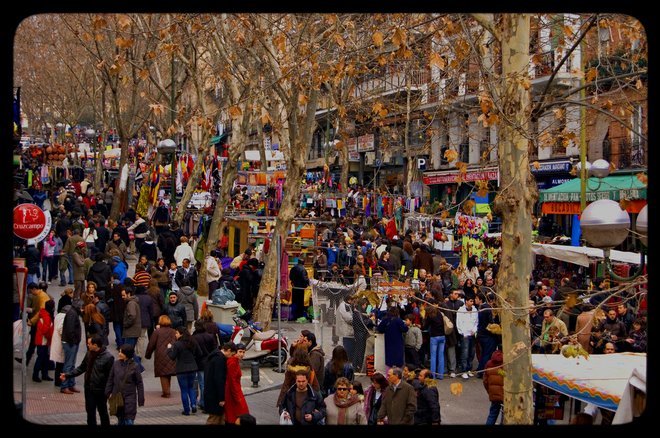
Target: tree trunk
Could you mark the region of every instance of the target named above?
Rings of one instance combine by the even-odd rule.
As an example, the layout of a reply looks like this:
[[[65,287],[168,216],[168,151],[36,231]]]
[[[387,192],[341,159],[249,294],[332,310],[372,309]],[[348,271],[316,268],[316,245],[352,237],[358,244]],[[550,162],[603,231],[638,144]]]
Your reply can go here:
[[[105,122],[103,125],[104,127],[101,134],[101,142],[96,143],[96,157],[95,164],[94,187],[94,192],[97,194],[101,193],[102,184],[103,168],[103,161],[104,151],[103,140],[105,137]]]
[[[307,150],[311,142],[314,125],[314,118],[318,97],[318,90],[311,90],[304,121],[303,129],[292,129],[291,122],[297,115],[297,98],[293,100],[293,104],[286,108],[292,113],[288,118],[290,123],[288,128],[290,142],[289,155],[286,178],[283,189],[284,196],[275,225],[272,243],[277,242],[278,236],[286,237],[291,224],[295,216],[299,202],[301,179],[306,170],[306,164]],[[279,254],[269,253],[266,262],[254,311],[254,319],[261,322],[265,330],[269,328],[272,317],[273,306],[277,295],[276,284],[279,273],[277,269]],[[272,245],[270,251],[275,251],[276,245]]]
[[[121,176],[124,165],[128,163],[128,139],[121,135],[120,139],[121,149],[119,167],[119,183],[116,188],[114,195],[110,216],[113,220],[118,221],[122,212],[120,208],[122,201],[126,204],[127,194],[127,190],[121,190]],[[127,183],[126,189],[128,189],[128,185]]]
[[[407,156],[405,174],[405,192],[407,198],[412,196],[410,187],[414,176],[414,168],[416,160],[410,155],[409,140],[410,112],[411,112],[410,94],[410,78],[407,76],[406,85],[407,89],[406,96],[406,115],[404,129],[404,152]],[[406,75],[409,76],[409,69],[406,67]]]
[[[208,136],[205,131],[202,136],[201,144],[197,147],[197,158],[194,165],[193,170],[183,193],[182,198],[176,205],[176,210],[173,215],[173,221],[181,225],[187,204],[188,204],[203,175],[202,169],[204,161],[210,149]],[[173,183],[176,179],[176,174],[173,173]],[[172,166],[172,172],[174,172],[174,166]]]
[[[529,129],[530,94],[528,83],[530,16],[523,14],[502,14],[502,72],[503,120],[509,121],[500,125],[499,138],[500,190],[494,202],[495,211],[503,216],[502,241],[502,260],[497,278],[498,306],[504,309],[501,314],[504,361],[504,414],[505,424],[533,424],[533,419],[530,335],[528,304],[528,289],[532,266],[530,254],[532,222],[531,213],[538,194],[529,166],[527,133]]]
[[[340,181],[341,193],[348,193],[349,170],[350,166],[348,150],[347,145],[345,140],[344,145],[340,150],[340,162],[341,168]]]

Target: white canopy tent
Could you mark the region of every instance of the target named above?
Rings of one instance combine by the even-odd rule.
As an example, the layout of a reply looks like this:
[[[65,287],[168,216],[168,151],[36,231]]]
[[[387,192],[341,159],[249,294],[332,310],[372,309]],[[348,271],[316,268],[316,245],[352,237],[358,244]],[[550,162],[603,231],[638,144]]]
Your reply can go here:
[[[541,255],[571,263],[586,267],[590,264],[589,258],[604,259],[603,249],[588,247],[579,247],[564,245],[560,245],[532,243],[532,252],[536,255]],[[619,262],[640,265],[640,254],[637,253],[612,250],[610,252],[610,259],[614,262]]]
[[[617,353],[604,355],[590,355],[588,359],[565,358],[561,355],[532,354],[533,381],[570,397],[616,412],[619,417],[618,423],[631,421],[634,413],[631,393],[635,391],[630,386],[636,387],[646,393],[646,375],[647,357],[645,353]]]

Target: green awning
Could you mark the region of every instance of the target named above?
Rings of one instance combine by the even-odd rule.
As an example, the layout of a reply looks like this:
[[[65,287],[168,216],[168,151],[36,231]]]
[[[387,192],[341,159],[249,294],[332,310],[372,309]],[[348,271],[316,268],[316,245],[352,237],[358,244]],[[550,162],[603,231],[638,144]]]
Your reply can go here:
[[[223,140],[224,138],[228,136],[228,133],[224,133],[224,134],[217,136],[212,137],[210,140],[209,145],[213,145],[217,144]]]
[[[630,200],[643,199],[647,199],[647,187],[633,174],[619,175],[609,176],[601,179],[594,177],[588,179],[586,194],[586,202],[592,202],[601,199],[608,199],[616,201],[623,199]],[[539,203],[550,202],[580,202],[581,187],[580,178],[576,178],[562,184],[540,192]]]

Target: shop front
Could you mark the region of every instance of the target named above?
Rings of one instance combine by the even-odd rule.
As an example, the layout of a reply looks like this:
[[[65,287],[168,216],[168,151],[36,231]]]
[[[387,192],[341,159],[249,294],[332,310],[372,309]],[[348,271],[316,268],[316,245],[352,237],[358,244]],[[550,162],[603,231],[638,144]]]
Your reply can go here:
[[[430,202],[432,203],[436,201],[440,202],[447,208],[451,209],[469,197],[473,190],[475,181],[489,181],[489,191],[495,192],[499,185],[499,170],[496,166],[491,168],[468,170],[465,174],[461,174],[459,170],[435,171],[424,172],[423,177],[423,183],[430,188]]]

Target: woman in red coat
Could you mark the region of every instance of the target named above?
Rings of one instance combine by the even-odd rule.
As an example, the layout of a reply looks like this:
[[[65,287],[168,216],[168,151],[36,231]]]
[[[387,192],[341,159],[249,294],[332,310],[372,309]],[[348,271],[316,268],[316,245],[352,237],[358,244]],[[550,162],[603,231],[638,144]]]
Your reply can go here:
[[[237,344],[237,353],[227,359],[227,374],[225,386],[225,420],[226,424],[234,424],[240,415],[249,413],[249,409],[241,387],[241,378],[242,374],[240,366],[240,362],[245,354],[245,344]]]

